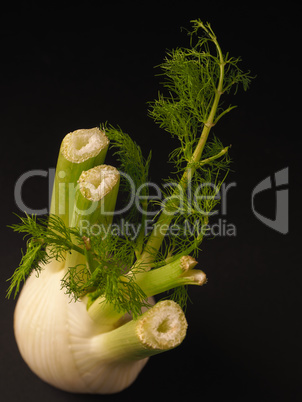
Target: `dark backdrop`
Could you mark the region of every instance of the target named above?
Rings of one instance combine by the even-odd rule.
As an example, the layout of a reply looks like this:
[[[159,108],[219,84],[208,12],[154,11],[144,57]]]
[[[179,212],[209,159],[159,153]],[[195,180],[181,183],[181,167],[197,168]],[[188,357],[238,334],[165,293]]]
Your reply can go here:
[[[300,394],[301,366],[301,261],[299,250],[301,236],[298,228],[301,218],[301,184],[296,178],[301,171],[300,162],[301,142],[298,107],[301,89],[299,44],[300,32],[297,16],[299,12],[297,2],[273,3],[192,2],[171,5],[141,2],[139,6],[117,4],[112,8],[101,5],[79,6],[64,9],[49,6],[39,9],[29,5],[2,13],[1,50],[1,219],[1,242],[2,264],[0,285],[1,297],[0,395],[6,401],[26,400],[63,401],[125,400],[140,401],[170,400],[239,401],[295,401]],[[55,165],[60,142],[67,133],[76,129],[94,127],[105,121],[120,126],[140,144],[145,154],[152,148],[151,180],[157,182],[168,173],[167,156],[172,147],[169,136],[160,130],[147,116],[147,102],[155,98],[159,89],[154,67],[162,61],[166,49],[187,45],[187,37],[179,28],[190,26],[189,20],[197,18],[211,22],[223,49],[243,59],[242,67],[257,76],[247,93],[239,92],[232,101],[238,108],[223,119],[214,131],[225,145],[232,144],[233,172],[228,176],[227,183],[235,183],[227,194],[227,211],[220,218],[236,227],[236,236],[221,236],[204,242],[198,264],[208,275],[208,285],[190,290],[193,304],[188,306],[187,317],[189,324],[187,337],[179,348],[171,352],[152,358],[133,386],[120,394],[109,396],[88,396],[67,394],[48,386],[31,373],[19,355],[13,336],[13,313],[15,301],[5,299],[6,281],[19,262],[22,239],[5,227],[15,221],[13,212],[20,213],[14,199],[14,186],[20,175],[29,170],[40,169],[47,171]],[[252,191],[259,182],[288,167],[289,183],[281,189],[289,191],[289,232],[283,234],[267,226],[256,217],[251,208]],[[23,200],[31,208],[45,208],[48,202],[48,178],[37,177],[28,181],[24,187]],[[267,190],[254,199],[256,211],[271,219],[275,218],[276,192]]]

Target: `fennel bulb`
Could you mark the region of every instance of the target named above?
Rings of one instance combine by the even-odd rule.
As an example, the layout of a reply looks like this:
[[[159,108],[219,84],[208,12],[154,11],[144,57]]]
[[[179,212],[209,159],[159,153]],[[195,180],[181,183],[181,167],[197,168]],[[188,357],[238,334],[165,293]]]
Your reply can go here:
[[[87,313],[85,301],[70,302],[69,297],[61,289],[61,279],[65,273],[64,264],[53,261],[46,265],[38,279],[33,273],[28,279],[20,294],[15,311],[15,336],[21,355],[33,372],[46,382],[65,391],[83,393],[112,393],[120,391],[129,386],[135,379],[148,360],[146,356],[170,349],[180,344],[185,336],[187,324],[182,311],[177,304],[171,301],[165,301],[158,305],[153,316],[146,314],[137,322],[136,328],[129,330],[125,324],[130,318],[126,316],[118,324],[123,331],[119,334],[116,328],[117,324],[94,321]]]

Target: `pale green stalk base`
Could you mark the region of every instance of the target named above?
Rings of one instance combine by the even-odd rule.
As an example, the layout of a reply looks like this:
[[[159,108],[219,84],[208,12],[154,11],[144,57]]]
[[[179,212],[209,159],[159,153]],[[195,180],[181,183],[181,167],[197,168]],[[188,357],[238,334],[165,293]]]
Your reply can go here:
[[[107,303],[105,297],[98,297],[91,305],[88,300],[86,301],[88,316],[96,323],[100,323],[105,322],[111,325],[118,325],[119,320],[124,316],[126,312],[118,312],[111,304]]]
[[[189,256],[182,256],[176,260],[162,267],[146,272],[137,273],[135,276],[135,281],[140,287],[146,296],[148,298],[180,286],[189,285],[196,285],[200,286],[206,283],[206,275],[203,271],[194,269],[197,263],[195,259]],[[104,297],[100,297],[91,304],[88,304],[88,315],[96,322],[108,321],[113,324],[123,317],[126,312],[124,311],[117,312],[112,305],[106,303]],[[131,271],[127,275],[131,277],[132,273]]]
[[[193,269],[197,263],[195,259],[189,256],[182,256],[176,260],[162,267],[146,272],[136,274],[136,282],[142,289],[148,298],[149,297],[183,285],[203,285],[206,281],[206,274],[202,271]]]
[[[141,316],[136,320],[132,320],[120,327],[114,330],[96,337],[93,341],[95,353],[99,350],[103,360],[113,363],[117,361],[124,362],[138,360],[175,348],[182,342],[186,334],[187,326],[185,315],[179,305],[172,301],[169,300],[158,303]]]

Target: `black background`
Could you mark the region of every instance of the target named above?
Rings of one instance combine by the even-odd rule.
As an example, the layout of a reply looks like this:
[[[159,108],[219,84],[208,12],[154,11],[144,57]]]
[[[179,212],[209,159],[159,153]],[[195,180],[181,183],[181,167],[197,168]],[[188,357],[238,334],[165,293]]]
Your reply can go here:
[[[295,401],[301,397],[301,262],[299,250],[301,236],[298,227],[301,220],[301,183],[295,179],[301,171],[300,159],[301,141],[298,106],[301,92],[299,41],[301,35],[297,17],[300,13],[297,2],[274,3],[191,2],[174,3],[126,3],[110,5],[99,4],[79,5],[64,9],[50,5],[40,10],[30,5],[2,13],[1,50],[1,248],[2,262],[1,275],[0,394],[4,401],[87,401],[144,400]],[[227,183],[237,183],[227,194],[227,213],[223,218],[236,226],[236,236],[205,240],[198,264],[208,275],[208,285],[190,290],[193,305],[188,306],[187,317],[189,325],[187,336],[182,345],[173,351],[152,358],[135,383],[122,393],[110,396],[80,395],[67,394],[45,384],[32,374],[20,357],[13,335],[13,313],[15,301],[5,299],[6,281],[19,262],[22,239],[5,227],[17,219],[11,214],[20,212],[14,201],[14,186],[20,175],[29,170],[40,169],[47,171],[55,165],[60,142],[67,133],[79,128],[90,128],[106,121],[120,126],[140,144],[145,154],[152,148],[151,180],[155,182],[168,175],[167,155],[173,148],[173,142],[147,116],[147,102],[155,98],[159,89],[154,67],[162,61],[166,49],[188,44],[186,35],[179,27],[190,27],[189,21],[196,18],[211,22],[223,49],[243,59],[242,68],[251,70],[256,77],[247,93],[240,91],[231,102],[240,106],[220,122],[214,131],[225,145],[232,144],[233,172],[228,176]],[[256,218],[251,209],[251,192],[260,181],[289,166],[289,233],[284,235],[266,226]],[[46,208],[48,201],[48,179],[36,177],[24,184],[23,201],[32,208]],[[275,193],[267,190],[259,196],[255,205],[258,211],[274,220],[275,211]]]

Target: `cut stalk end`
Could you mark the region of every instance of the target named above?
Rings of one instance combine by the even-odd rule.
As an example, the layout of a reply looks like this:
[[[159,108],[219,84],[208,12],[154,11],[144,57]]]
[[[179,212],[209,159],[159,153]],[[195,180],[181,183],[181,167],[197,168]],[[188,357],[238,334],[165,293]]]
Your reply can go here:
[[[100,353],[103,360],[111,363],[115,361],[119,364],[123,362],[135,361],[147,358],[172,349],[180,345],[186,336],[187,322],[184,314],[180,306],[172,300],[165,300],[158,303],[146,312],[136,320],[132,320],[121,326],[111,331],[99,335],[94,338],[92,342],[92,350],[95,355]]]
[[[79,227],[82,234],[88,237],[91,235],[89,227],[90,227],[96,224],[99,226],[96,229],[99,234],[103,228],[103,225],[108,226],[112,221],[118,193],[120,179],[120,175],[117,169],[111,166],[102,164],[81,173],[78,182],[78,187],[72,220],[72,226]]]
[[[148,348],[153,350],[164,351],[177,347],[182,342],[186,335],[187,323],[185,316],[180,306],[176,303],[170,300],[160,302],[147,312],[139,322],[137,328],[137,334],[142,343]]]
[[[207,283],[207,279],[206,275],[203,271],[199,270],[191,270],[187,272],[184,277],[190,280],[190,284],[195,285],[201,286]]]
[[[71,221],[73,214],[73,210],[75,199],[76,188],[79,177],[82,172],[88,170],[93,167],[104,163],[109,144],[109,140],[103,132],[96,127],[91,129],[81,129],[70,133],[65,136],[62,142],[58,159],[57,164],[51,204],[50,213],[59,216],[64,222],[66,226],[71,226]]]
[[[90,129],[80,129],[70,133],[66,135],[62,143],[61,147],[61,151],[64,157],[69,161],[75,163],[80,163],[85,161],[90,158],[97,156],[101,150],[107,148],[109,144],[109,141],[105,134],[97,127]]]
[[[119,173],[117,169],[111,166],[107,165],[100,165],[82,173],[78,181],[81,193],[87,199],[91,201],[99,201],[109,193],[119,182],[120,177]]]
[[[198,263],[194,258],[188,255],[181,257],[181,259],[180,261],[182,270],[186,272],[187,271],[194,268]]]

